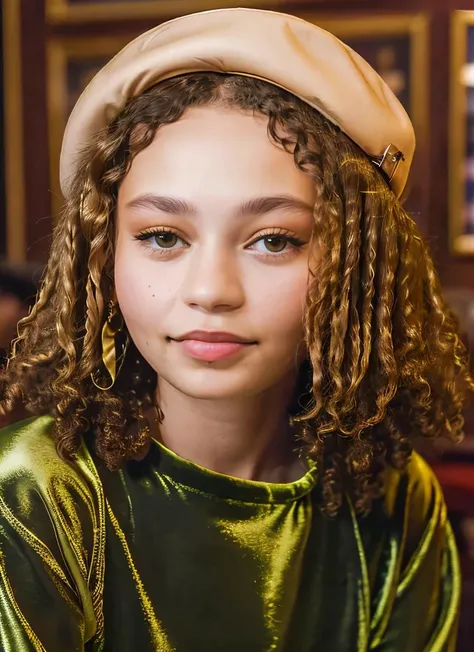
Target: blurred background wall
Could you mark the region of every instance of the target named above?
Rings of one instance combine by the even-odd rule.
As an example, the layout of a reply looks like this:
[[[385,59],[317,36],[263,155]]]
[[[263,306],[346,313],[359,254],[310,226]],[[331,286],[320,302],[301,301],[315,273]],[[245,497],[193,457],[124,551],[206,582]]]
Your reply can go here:
[[[198,10],[237,5],[262,7],[296,14],[331,30],[369,60],[401,100],[414,122],[419,146],[405,203],[430,245],[447,296],[461,320],[465,338],[474,345],[474,10],[474,0],[274,0],[241,2],[202,0],[0,0],[2,28],[2,77],[0,101],[0,168],[0,315],[22,316],[34,294],[36,283],[47,256],[52,226],[62,204],[58,184],[58,160],[62,133],[69,113],[83,88],[98,69],[135,35],[172,17]],[[458,448],[427,452],[444,488],[463,557],[465,576],[463,619],[458,650],[473,650],[474,579],[474,406],[466,415],[466,439]],[[0,331],[0,350],[11,336],[11,330]]]

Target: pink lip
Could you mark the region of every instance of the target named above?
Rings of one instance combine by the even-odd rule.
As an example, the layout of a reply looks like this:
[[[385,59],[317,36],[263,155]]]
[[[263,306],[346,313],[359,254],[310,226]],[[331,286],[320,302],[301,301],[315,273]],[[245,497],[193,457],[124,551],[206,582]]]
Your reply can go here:
[[[179,343],[186,353],[191,357],[209,362],[219,361],[235,355],[250,345],[256,343],[231,333],[214,331],[192,331],[178,338],[172,338]]]
[[[187,354],[196,359],[212,362],[226,359],[238,353],[251,344],[236,342],[207,342],[200,340],[189,339],[178,342]]]
[[[204,342],[217,343],[223,342],[227,343],[231,342],[236,343],[242,343],[246,344],[253,343],[252,341],[239,336],[230,332],[212,331],[195,330],[175,338],[171,338],[178,341],[191,340],[196,340]]]

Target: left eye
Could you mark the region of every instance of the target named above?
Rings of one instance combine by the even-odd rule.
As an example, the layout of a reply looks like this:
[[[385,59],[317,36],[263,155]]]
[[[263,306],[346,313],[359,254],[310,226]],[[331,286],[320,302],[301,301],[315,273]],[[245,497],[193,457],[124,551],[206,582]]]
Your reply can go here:
[[[258,244],[262,243],[266,250],[271,253],[279,253],[285,250],[285,249],[289,243],[288,239],[281,236],[274,235],[276,236],[265,236],[254,244]]]
[[[274,255],[282,254],[290,248],[294,250],[302,246],[303,243],[295,237],[291,237],[287,235],[273,234],[267,234],[269,235],[262,236],[253,242],[252,244],[248,247],[257,251],[261,254],[276,254]]]
[[[180,239],[175,233],[169,232],[160,232],[153,235],[153,239],[155,244],[164,249],[170,249],[176,246]]]

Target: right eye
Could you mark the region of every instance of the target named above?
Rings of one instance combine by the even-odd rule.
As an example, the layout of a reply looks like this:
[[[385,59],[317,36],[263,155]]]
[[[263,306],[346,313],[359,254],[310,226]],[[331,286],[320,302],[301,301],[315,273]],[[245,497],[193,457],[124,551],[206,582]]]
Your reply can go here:
[[[169,232],[161,232],[153,235],[152,238],[154,242],[160,247],[168,249],[175,247],[179,240],[179,237],[175,233]]]
[[[153,251],[163,253],[166,251],[173,251],[182,247],[184,248],[190,246],[175,232],[168,229],[152,229],[154,230],[144,231],[135,236],[135,239],[141,241],[149,248]]]

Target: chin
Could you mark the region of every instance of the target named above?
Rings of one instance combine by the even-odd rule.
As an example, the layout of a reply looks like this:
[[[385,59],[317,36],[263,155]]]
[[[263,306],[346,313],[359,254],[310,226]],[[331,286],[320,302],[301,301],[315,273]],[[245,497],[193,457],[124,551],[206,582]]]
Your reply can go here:
[[[229,384],[221,382],[202,382],[198,383],[184,382],[183,383],[175,384],[175,388],[182,393],[192,398],[204,400],[215,400],[235,399],[249,394],[249,390],[248,385],[240,384]]]
[[[201,370],[197,373],[189,372],[181,374],[160,375],[159,377],[181,393],[191,398],[203,400],[216,400],[236,399],[255,395],[263,391],[264,387],[255,384],[255,377],[251,378],[248,373],[233,373],[228,370],[205,369]]]

